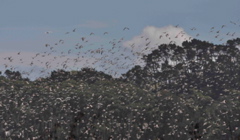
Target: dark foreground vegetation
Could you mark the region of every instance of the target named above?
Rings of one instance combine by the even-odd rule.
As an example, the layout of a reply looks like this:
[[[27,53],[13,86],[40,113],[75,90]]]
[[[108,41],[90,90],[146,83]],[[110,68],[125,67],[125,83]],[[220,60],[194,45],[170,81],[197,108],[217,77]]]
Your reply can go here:
[[[104,73],[88,68],[84,68],[80,71],[73,71],[57,70],[52,72],[50,77],[42,78],[32,81],[23,78],[19,72],[7,70],[3,73],[7,76],[0,76],[0,139],[38,139],[43,140],[48,139],[91,140],[95,139],[99,140],[118,139],[134,140],[138,139],[143,140],[185,140],[190,139],[195,140],[199,139],[214,140],[240,140],[240,134],[240,51],[237,46],[240,44],[240,38],[236,39],[227,41],[226,45],[215,45],[204,41],[194,40],[190,42],[184,42],[182,47],[172,44],[162,45],[151,53],[142,57],[146,65],[143,67],[135,66],[120,78],[114,78]]]

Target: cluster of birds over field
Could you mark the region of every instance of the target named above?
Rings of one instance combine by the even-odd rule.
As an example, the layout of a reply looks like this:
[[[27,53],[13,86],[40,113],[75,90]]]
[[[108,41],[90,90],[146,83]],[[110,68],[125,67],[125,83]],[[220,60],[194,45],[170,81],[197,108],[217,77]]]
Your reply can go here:
[[[185,34],[187,34],[182,30],[174,34],[166,31],[155,35],[159,36],[157,42],[147,35],[138,36],[142,41],[143,39],[144,43],[140,44],[133,43],[125,45],[122,44],[128,41],[123,37],[116,39],[112,39],[108,40],[106,39],[102,42],[94,42],[94,39],[99,36],[109,38],[113,34],[106,31],[99,35],[91,31],[88,35],[83,36],[79,35],[78,39],[69,43],[69,39],[64,39],[64,33],[66,38],[70,38],[73,34],[73,38],[80,33],[79,28],[74,28],[71,30],[63,33],[63,38],[60,38],[53,43],[46,43],[42,45],[45,51],[30,54],[27,58],[24,51],[17,52],[11,56],[7,56],[1,57],[2,66],[1,70],[8,69],[16,71],[22,66],[27,67],[28,71],[22,71],[22,74],[28,77],[34,72],[37,72],[40,76],[48,74],[53,70],[57,69],[74,70],[78,70],[84,67],[88,67],[95,68],[100,71],[102,71],[115,77],[119,77],[123,73],[130,69],[135,65],[145,65],[142,59],[143,55],[147,54],[158,47],[161,43],[167,40],[169,44],[174,44],[176,39],[181,38],[184,40],[189,41],[194,38],[198,38],[202,35],[196,31],[198,31],[197,27],[191,27],[190,29],[193,35],[187,38],[186,38]],[[230,20],[229,24],[222,25],[218,27],[211,27],[208,34],[214,39],[218,41],[223,43],[227,39],[236,37],[238,33],[231,31],[227,31],[227,26],[240,26],[240,23],[231,21]],[[124,27],[122,30],[123,34],[131,31],[131,27]],[[55,35],[53,31],[46,31],[45,34],[50,37]],[[178,24],[172,27],[175,28],[180,28]]]

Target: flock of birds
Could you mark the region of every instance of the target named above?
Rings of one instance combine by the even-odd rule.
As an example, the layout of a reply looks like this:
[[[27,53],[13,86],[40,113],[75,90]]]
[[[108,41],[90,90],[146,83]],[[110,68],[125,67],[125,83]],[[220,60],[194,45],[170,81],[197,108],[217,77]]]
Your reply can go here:
[[[79,70],[84,67],[90,67],[102,71],[115,77],[120,77],[122,73],[125,73],[135,65],[139,65],[143,66],[144,64],[142,57],[158,47],[164,40],[168,40],[169,44],[174,44],[176,39],[181,38],[184,40],[190,41],[193,38],[198,38],[200,35],[200,33],[187,38],[185,36],[186,33],[182,30],[176,34],[172,34],[166,31],[155,35],[160,36],[156,44],[152,42],[155,42],[149,36],[145,35],[140,36],[140,40],[144,40],[145,43],[139,45],[134,43],[123,46],[123,43],[127,41],[122,37],[118,39],[106,40],[102,42],[94,42],[94,36],[98,36],[93,32],[89,33],[89,35],[83,36],[78,37],[75,44],[73,42],[72,44],[66,43],[69,40],[60,39],[53,43],[44,43],[45,51],[36,53],[30,57],[26,58],[24,52],[18,51],[15,56],[10,56],[4,57],[2,61],[4,66],[3,70],[9,69],[14,71],[19,69],[20,65],[25,65],[23,66],[28,67],[28,71],[22,71],[22,73],[25,77],[29,77],[34,72],[41,76],[44,75],[49,75],[52,70],[60,69],[71,70]],[[239,26],[240,24],[236,22],[230,21],[230,25],[223,25],[219,27],[211,27],[209,31],[211,37],[219,42],[223,42],[227,39],[236,37],[236,32],[226,31],[227,26]],[[79,34],[77,28],[75,28],[70,31],[65,32],[66,37],[73,34],[73,38],[74,37]],[[109,39],[109,32],[103,32],[102,35]],[[45,34],[50,37],[54,32],[50,31],[46,31]],[[130,31],[130,27],[125,27],[121,30],[125,32]],[[196,27],[189,28],[191,29],[193,35],[197,31]],[[179,28],[179,25],[177,25],[172,28]]]
[[[154,138],[161,139],[174,139],[172,138],[185,139],[188,137],[189,124],[194,123],[199,120],[203,121],[201,133],[209,139],[210,135],[227,135],[231,128],[231,133],[238,133],[240,128],[239,113],[233,111],[239,111],[239,93],[233,93],[230,99],[222,95],[219,101],[215,101],[206,97],[197,95],[192,97],[187,96],[177,97],[163,93],[155,95],[153,95],[147,91],[138,91],[133,89],[126,83],[117,83],[113,86],[108,86],[103,83],[96,87],[88,85],[84,83],[70,83],[74,81],[66,81],[66,83],[60,83],[57,86],[45,81],[40,85],[29,84],[29,82],[24,83],[23,87],[14,87],[14,83],[4,83],[10,87],[9,89],[1,88],[0,92],[1,96],[0,107],[0,122],[1,138],[28,139],[48,139],[55,136],[59,139],[77,139],[76,137],[96,139],[149,139]],[[29,71],[22,74],[29,75],[36,70],[33,66],[38,65],[43,67],[40,71],[40,75],[55,69],[73,70],[80,69],[84,67],[92,67],[100,70],[115,77],[120,77],[119,71],[125,72],[135,65],[142,56],[153,49],[151,46],[151,39],[147,36],[141,36],[140,38],[146,41],[144,48],[138,52],[132,51],[139,46],[130,43],[128,47],[123,47],[124,37],[111,40],[97,48],[91,46],[92,44],[91,39],[96,33],[92,32],[87,36],[83,36],[72,46],[67,47],[66,40],[60,39],[53,43],[48,43],[44,44],[45,51],[37,53],[26,61],[24,58],[24,52],[17,52],[16,55],[20,58],[16,60],[14,56],[9,56],[4,58],[4,69],[17,70],[14,62],[25,64],[33,68]],[[230,25],[222,25],[220,28],[212,27],[209,31],[212,36],[219,41],[224,41],[224,37],[235,37],[237,33],[229,31],[225,33],[223,29]],[[159,36],[159,40],[168,39],[170,44],[175,42],[168,32],[164,32]],[[79,30],[75,27],[73,30],[65,32],[66,35],[76,34]],[[173,35],[177,38],[185,36],[183,31]],[[184,39],[188,40],[199,37],[201,33],[197,33],[194,37]],[[235,26],[240,26],[240,24],[232,21],[229,23]],[[123,27],[124,32],[130,31],[130,27]],[[192,32],[197,32],[197,27],[191,27]],[[54,32],[48,31],[44,33],[49,36]],[[101,34],[105,36],[110,35],[109,31]],[[116,104],[121,105],[122,110],[116,107]],[[208,106],[213,106],[215,110],[211,110]],[[89,90],[92,92],[83,94]],[[157,138],[152,134],[158,134]],[[178,28],[177,24],[174,28]],[[107,94],[108,92],[113,94]]]
[[[106,44],[109,46],[99,45],[102,47],[90,49],[92,45],[93,47],[93,43],[89,43],[89,39],[95,35],[92,31],[88,36],[80,37],[77,43],[73,46],[69,46],[69,44],[66,44],[64,39],[60,39],[56,42],[52,44],[48,43],[44,44],[45,50],[44,52],[35,53],[35,55],[30,58],[23,58],[25,57],[23,52],[18,52],[15,56],[10,56],[3,58],[3,62],[5,60],[4,69],[17,70],[18,66],[15,66],[14,62],[25,65],[33,68],[27,72],[23,72],[24,75],[29,76],[31,72],[35,71],[34,66],[38,66],[42,67],[42,68],[39,74],[48,72],[49,75],[50,70],[59,69],[74,70],[72,69],[78,70],[84,67],[97,67],[101,70],[114,75],[118,73],[112,69],[113,65],[118,69],[127,69],[130,65],[125,62],[121,63],[117,60],[121,60],[132,59],[127,55],[128,48],[122,48],[121,44],[124,40],[124,38],[111,40]],[[67,35],[78,31],[75,27],[71,32],[64,33]],[[124,27],[122,31],[131,30],[127,27]],[[48,31],[44,34],[50,35],[53,31]],[[108,32],[104,32],[103,35],[108,35]],[[17,59],[14,58],[18,55]],[[23,56],[21,59],[21,55]]]

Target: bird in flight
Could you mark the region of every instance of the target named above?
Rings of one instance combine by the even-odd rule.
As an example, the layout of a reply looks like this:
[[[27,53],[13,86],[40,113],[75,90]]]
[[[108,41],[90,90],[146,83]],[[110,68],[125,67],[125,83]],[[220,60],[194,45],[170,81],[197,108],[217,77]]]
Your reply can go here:
[[[49,34],[53,32],[51,31],[46,31],[45,34]]]
[[[196,30],[196,28],[194,27],[192,27],[191,30]]]
[[[230,21],[230,23],[234,24],[235,26],[236,24],[236,22]]]
[[[85,39],[85,37],[82,37],[81,40],[84,41]]]
[[[123,30],[129,30],[129,28],[128,27],[124,27]]]

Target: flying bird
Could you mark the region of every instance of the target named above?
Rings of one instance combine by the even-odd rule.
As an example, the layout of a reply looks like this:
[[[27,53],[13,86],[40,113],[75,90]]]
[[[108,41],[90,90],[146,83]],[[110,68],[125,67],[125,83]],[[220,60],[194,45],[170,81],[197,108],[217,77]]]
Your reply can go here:
[[[149,45],[151,41],[147,43],[146,44],[147,47]]]
[[[85,37],[82,37],[81,40],[84,41],[85,39]]]
[[[196,30],[196,28],[194,27],[192,27],[191,30]]]
[[[129,30],[129,28],[128,27],[124,27],[123,30]]]
[[[51,31],[46,31],[45,34],[49,34],[53,32]]]
[[[232,21],[229,22],[233,24],[236,25],[236,23]]]

